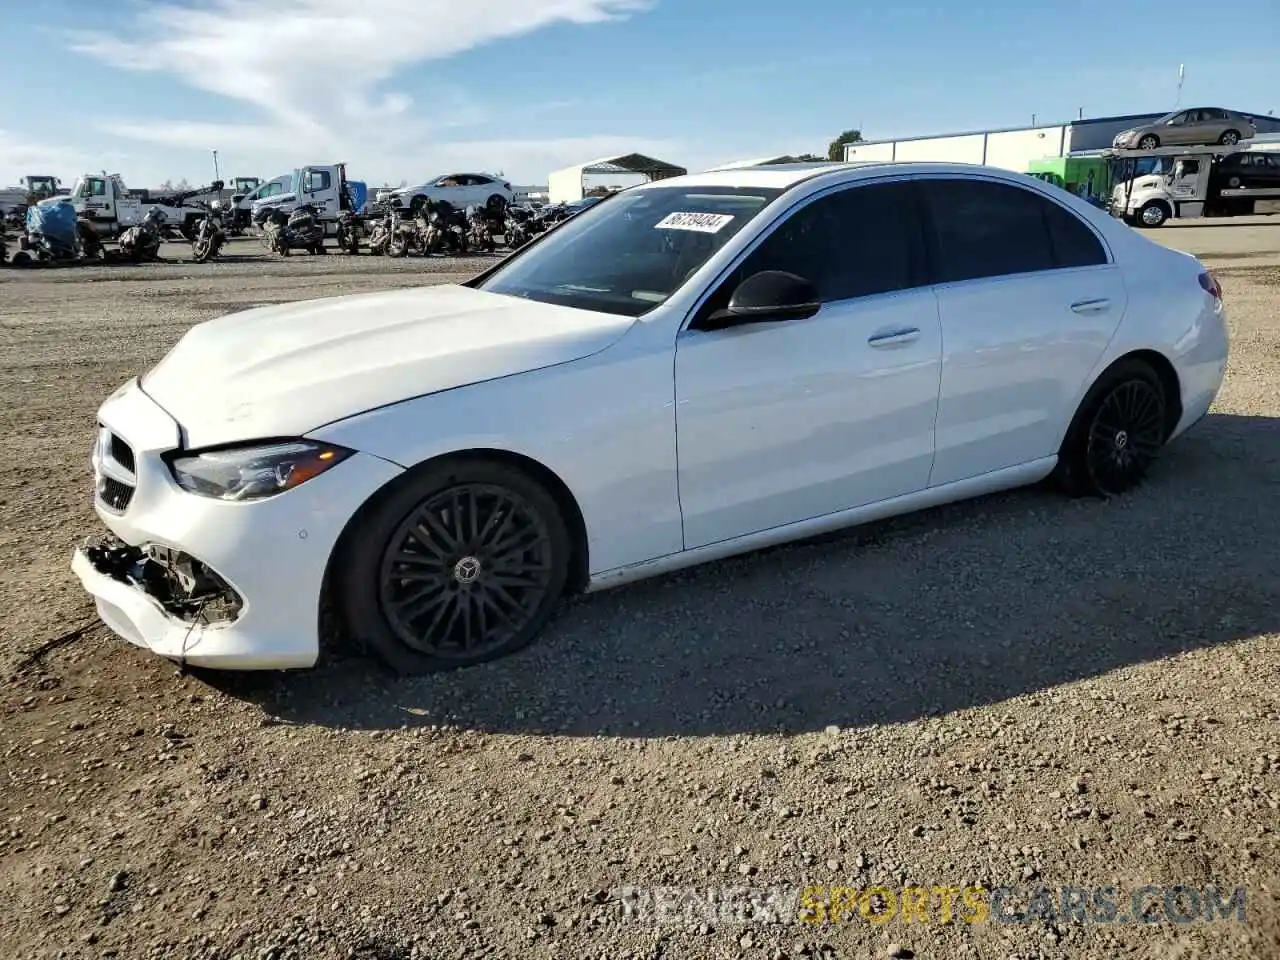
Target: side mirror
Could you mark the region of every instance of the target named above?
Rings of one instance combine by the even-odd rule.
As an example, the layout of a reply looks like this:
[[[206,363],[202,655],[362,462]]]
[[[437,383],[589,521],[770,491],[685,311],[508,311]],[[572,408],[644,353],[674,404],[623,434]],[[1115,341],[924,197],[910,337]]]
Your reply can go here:
[[[818,313],[822,304],[817,290],[812,282],[795,274],[783,271],[770,270],[757,273],[744,280],[734,291],[727,307],[708,316],[705,322],[699,325],[703,329],[720,329],[743,324],[808,318]]]

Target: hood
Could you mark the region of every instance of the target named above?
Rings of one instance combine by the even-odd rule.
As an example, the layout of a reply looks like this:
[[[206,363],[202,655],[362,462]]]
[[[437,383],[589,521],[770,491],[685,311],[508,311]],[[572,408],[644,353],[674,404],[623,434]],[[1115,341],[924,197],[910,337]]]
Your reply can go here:
[[[184,426],[190,449],[269,437],[300,436],[323,425],[385,405],[444,390],[584,358],[612,344],[635,323],[632,318],[556,306],[449,285],[323,299],[263,307],[209,321],[192,328],[142,381],[142,389]]]

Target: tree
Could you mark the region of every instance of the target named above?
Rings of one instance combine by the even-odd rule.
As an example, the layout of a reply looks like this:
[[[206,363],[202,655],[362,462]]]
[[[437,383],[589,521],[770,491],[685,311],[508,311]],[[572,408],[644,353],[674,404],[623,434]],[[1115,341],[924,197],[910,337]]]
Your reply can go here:
[[[846,144],[859,142],[863,140],[861,130],[852,129],[841,132],[828,146],[828,160],[839,161],[844,160],[845,154],[844,148]]]

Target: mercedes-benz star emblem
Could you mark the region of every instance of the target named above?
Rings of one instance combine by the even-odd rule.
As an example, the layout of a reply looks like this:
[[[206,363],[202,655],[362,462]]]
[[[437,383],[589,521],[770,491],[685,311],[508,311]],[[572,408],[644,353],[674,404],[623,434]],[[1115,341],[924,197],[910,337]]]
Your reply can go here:
[[[1117,449],[1123,450],[1127,445],[1127,432],[1121,430],[1116,433],[1114,442]]]
[[[474,557],[468,556],[458,560],[454,567],[453,573],[458,583],[467,584],[473,583],[481,573],[481,565],[478,559]]]

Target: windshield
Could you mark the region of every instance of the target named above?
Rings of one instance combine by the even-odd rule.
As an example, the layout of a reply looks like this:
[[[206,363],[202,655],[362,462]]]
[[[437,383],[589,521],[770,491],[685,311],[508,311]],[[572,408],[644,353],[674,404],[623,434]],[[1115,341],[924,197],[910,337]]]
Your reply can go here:
[[[589,207],[556,229],[535,247],[499,269],[478,287],[482,290],[554,304],[633,317],[645,314],[669,298],[692,274],[783,191],[763,188],[655,186],[630,189]]]

